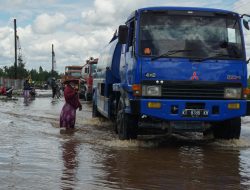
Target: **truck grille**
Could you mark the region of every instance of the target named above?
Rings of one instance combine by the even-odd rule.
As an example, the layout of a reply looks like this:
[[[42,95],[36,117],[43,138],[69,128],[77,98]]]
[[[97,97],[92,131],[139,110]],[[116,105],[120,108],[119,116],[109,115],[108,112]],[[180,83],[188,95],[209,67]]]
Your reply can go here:
[[[192,81],[163,81],[162,88],[162,98],[177,99],[224,99],[224,89],[227,87],[242,87],[240,83],[218,83],[212,82]],[[152,85],[157,83],[155,82],[144,81],[143,84]]]

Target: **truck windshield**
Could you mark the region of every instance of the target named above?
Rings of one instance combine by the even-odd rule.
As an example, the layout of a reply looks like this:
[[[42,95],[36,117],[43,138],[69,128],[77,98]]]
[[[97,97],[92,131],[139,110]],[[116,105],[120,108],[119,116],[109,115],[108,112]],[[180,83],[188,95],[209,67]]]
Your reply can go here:
[[[68,72],[68,76],[79,77],[81,77],[81,73],[79,72]]]
[[[67,72],[77,70],[80,72],[82,69],[82,67],[70,66],[66,66],[65,68],[65,72]]]
[[[92,64],[91,67],[92,72],[96,72],[95,71],[97,67],[97,65],[96,64]]]
[[[200,12],[193,15],[193,11],[186,11],[185,15],[182,11],[175,11],[175,15],[168,12],[156,11],[149,11],[141,13],[140,28],[140,54],[144,56],[153,56],[153,57],[162,55],[174,49],[177,50],[189,50],[187,51],[182,51],[166,56],[169,57],[194,58],[201,59],[214,56],[216,52],[226,56],[219,56],[218,59],[243,59],[243,50],[242,39],[240,30],[238,17],[231,14],[225,14],[209,13]]]

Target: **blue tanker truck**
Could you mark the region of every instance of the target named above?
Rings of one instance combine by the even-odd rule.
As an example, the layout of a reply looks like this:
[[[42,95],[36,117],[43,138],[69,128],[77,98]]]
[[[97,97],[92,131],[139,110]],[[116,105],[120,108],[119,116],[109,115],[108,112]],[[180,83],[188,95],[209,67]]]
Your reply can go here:
[[[152,7],[137,10],[131,14],[124,25],[119,26],[119,30],[101,53],[97,67],[94,74],[93,107],[93,117],[103,116],[115,122],[115,130],[118,134],[120,139],[135,139],[138,134],[167,134],[185,132],[201,132],[205,134],[213,134],[215,138],[224,139],[239,139],[241,130],[241,117],[250,114],[247,98],[249,91],[247,87],[247,61],[244,41],[243,28],[249,29],[248,23],[249,15],[240,15],[234,12],[216,9],[177,7]]]

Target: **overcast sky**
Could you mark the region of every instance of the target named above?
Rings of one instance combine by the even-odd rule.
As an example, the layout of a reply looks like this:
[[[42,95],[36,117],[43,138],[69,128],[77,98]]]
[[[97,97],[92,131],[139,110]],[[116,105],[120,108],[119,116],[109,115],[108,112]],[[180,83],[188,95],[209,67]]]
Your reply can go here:
[[[235,11],[242,14],[245,13],[250,14],[250,0],[158,0],[39,0],[0,0],[0,67],[13,65],[14,61],[14,54],[13,19],[17,18],[17,32],[20,39],[21,48],[23,57],[26,63],[26,68],[31,69],[31,68],[38,69],[40,65],[47,70],[51,70],[51,46],[53,42],[55,47],[56,63],[56,71],[63,72],[65,65],[83,65],[88,57],[98,57],[101,50],[109,41],[118,25],[123,24],[132,11],[138,8],[150,6],[186,6],[205,7],[218,8]],[[247,53],[250,58],[250,32],[245,32],[246,40]]]

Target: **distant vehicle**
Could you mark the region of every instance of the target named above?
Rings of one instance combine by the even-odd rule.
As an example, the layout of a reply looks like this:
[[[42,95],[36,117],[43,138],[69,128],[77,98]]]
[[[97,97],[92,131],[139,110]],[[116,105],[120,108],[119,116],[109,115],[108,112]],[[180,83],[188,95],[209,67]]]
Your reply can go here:
[[[86,101],[91,100],[92,100],[93,84],[93,72],[94,72],[96,68],[96,64],[98,63],[98,59],[97,58],[95,59],[91,57],[90,59],[85,62],[87,63],[83,66],[82,73],[83,85],[81,89],[81,93]]]
[[[66,66],[65,69],[64,77],[62,78],[62,82],[64,82],[66,80],[79,79],[81,78],[81,74],[83,66]]]
[[[81,75],[83,66],[66,66],[65,68],[65,72],[63,78],[61,80],[62,84],[63,83],[68,80],[75,80],[75,83],[79,84],[78,85],[78,89],[80,98],[83,98],[84,96],[84,94],[82,94],[82,90],[81,90],[84,85],[83,84],[83,80],[82,82]]]
[[[33,98],[35,98],[37,94],[35,88],[36,87],[31,87],[30,92],[30,96]]]
[[[13,94],[14,87],[9,87],[7,88],[3,86],[1,86],[0,89],[0,95],[1,95],[11,98],[12,96],[12,92]]]
[[[247,87],[247,63],[243,31],[243,26],[249,30],[248,24],[250,15],[240,15],[234,12],[216,9],[183,7],[150,7],[136,10],[128,19],[125,25],[119,26],[118,36],[112,40],[100,55],[94,80],[93,109],[93,116],[102,115],[116,122],[116,129],[120,139],[130,139],[137,138],[137,134],[142,131],[150,134],[159,133],[167,134],[183,132],[200,132],[205,135],[211,134],[218,139],[239,139],[241,131],[241,116],[250,115],[250,102],[246,99],[250,91]]]
[[[48,90],[46,89],[48,89],[48,85],[49,84],[46,83],[42,84],[42,89]]]

